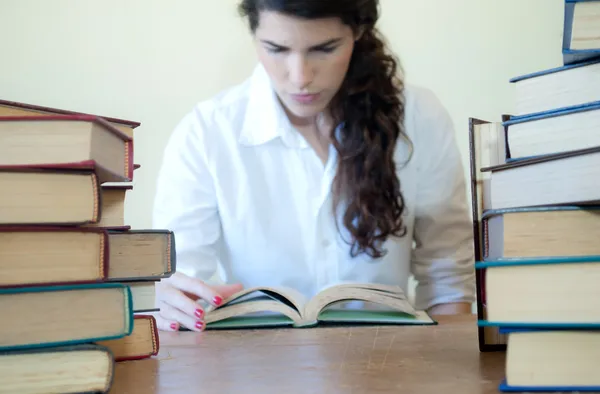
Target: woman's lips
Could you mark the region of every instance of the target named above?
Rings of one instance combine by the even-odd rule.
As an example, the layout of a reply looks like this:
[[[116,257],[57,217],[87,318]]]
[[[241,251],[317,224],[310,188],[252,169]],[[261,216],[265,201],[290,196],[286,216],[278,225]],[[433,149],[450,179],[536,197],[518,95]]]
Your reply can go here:
[[[316,93],[314,94],[292,94],[291,96],[293,100],[301,104],[309,104],[314,102],[318,100],[320,96],[320,94]]]

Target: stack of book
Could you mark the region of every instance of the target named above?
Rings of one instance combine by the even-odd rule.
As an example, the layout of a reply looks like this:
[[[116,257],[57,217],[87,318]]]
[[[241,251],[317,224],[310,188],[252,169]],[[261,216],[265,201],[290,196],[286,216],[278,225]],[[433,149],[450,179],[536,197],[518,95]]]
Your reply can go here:
[[[500,391],[600,391],[600,285],[600,146],[600,1],[567,1],[565,3],[563,63],[560,67],[532,73],[512,79],[516,95],[516,114],[503,116],[503,122],[490,122],[472,118],[470,124],[471,178],[479,295],[478,306],[481,349],[506,348],[506,378],[500,385]]]
[[[160,350],[155,318],[143,313],[156,310],[154,296],[155,282],[175,272],[175,248],[173,232],[166,230],[133,230],[124,220],[125,195],[132,187],[135,166],[133,160],[133,131],[139,123],[9,101],[0,101],[0,315],[3,323],[0,328],[0,392],[62,392],[108,392],[114,379],[114,362],[152,357]]]

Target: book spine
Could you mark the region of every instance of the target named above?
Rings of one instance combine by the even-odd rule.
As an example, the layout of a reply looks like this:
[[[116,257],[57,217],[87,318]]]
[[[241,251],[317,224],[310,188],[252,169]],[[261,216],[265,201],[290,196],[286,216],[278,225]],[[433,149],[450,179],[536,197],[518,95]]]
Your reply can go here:
[[[132,181],[134,176],[134,156],[133,141],[130,139],[125,141],[125,167],[124,171],[125,177],[128,181]]]

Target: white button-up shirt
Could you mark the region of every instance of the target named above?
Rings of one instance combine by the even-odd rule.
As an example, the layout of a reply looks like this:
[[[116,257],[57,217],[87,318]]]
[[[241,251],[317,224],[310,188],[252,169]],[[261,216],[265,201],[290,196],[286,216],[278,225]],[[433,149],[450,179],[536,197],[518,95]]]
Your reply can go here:
[[[175,128],[166,147],[158,176],[152,227],[169,229],[175,232],[177,271],[206,281],[216,273],[227,283],[241,283],[247,286],[292,286],[309,298],[324,287],[339,281],[368,282],[399,285],[406,289],[410,273],[416,278],[415,305],[419,310],[445,302],[473,302],[475,298],[474,265],[471,222],[467,204],[463,169],[450,116],[429,90],[408,86],[405,93],[405,130],[414,147],[413,155],[408,162],[410,147],[404,140],[399,139],[396,155],[397,171],[406,207],[404,219],[408,232],[403,238],[390,238],[385,244],[386,256],[375,261],[365,255],[354,258],[349,255],[348,234],[341,222],[338,231],[332,211],[331,185],[336,171],[337,152],[331,146],[325,166],[306,141],[291,125],[273,91],[268,75],[259,65],[247,81],[195,106]]]

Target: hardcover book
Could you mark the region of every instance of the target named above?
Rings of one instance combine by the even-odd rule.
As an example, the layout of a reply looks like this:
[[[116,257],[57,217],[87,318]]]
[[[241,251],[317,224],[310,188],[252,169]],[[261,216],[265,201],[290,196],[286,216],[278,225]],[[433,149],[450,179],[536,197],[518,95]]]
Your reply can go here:
[[[94,170],[82,170],[55,168],[41,169],[15,168],[0,167],[0,225],[85,225],[99,223],[103,215],[103,201],[100,182]]]
[[[483,212],[489,208],[491,203],[490,198],[491,191],[489,175],[481,171],[481,167],[500,164],[506,160],[507,153],[504,130],[500,127],[489,128],[494,123],[476,118],[469,118],[470,185],[472,209],[472,219],[475,260],[482,260],[484,256],[482,218]],[[478,343],[480,351],[484,352],[493,351],[502,351],[506,349],[506,336],[500,334],[497,327],[490,327],[478,326]],[[485,269],[476,270],[477,314],[479,320],[485,320],[487,315],[486,282]],[[507,115],[503,119],[508,119]]]
[[[593,204],[600,201],[600,191],[595,180],[600,179],[600,146],[595,146],[590,148],[531,157],[524,159],[512,160],[504,164],[482,168],[481,171],[491,172],[491,209],[500,209],[554,205],[569,205]]]
[[[551,258],[562,257],[600,255],[600,245],[597,240],[600,232],[600,206],[590,205],[573,206],[563,205],[556,206],[528,207],[510,209],[488,210],[482,215],[483,245],[483,260],[506,260],[536,258],[543,256]]]
[[[584,62],[566,65],[533,72],[515,77],[510,80],[515,90],[515,108],[514,117],[530,116],[562,108],[574,107],[600,101],[600,58]]]
[[[38,116],[45,115],[49,116],[56,115],[81,115],[96,116],[96,115],[51,107],[0,99],[0,116],[4,117],[11,116]],[[129,136],[133,138],[134,130],[141,125],[139,122],[111,117],[103,116],[98,115]]]
[[[171,276],[176,268],[174,233],[168,230],[140,230],[116,231],[92,227],[50,227],[38,226],[0,227],[0,287],[53,285],[60,284],[78,284],[98,282],[153,281]]]
[[[102,118],[92,116],[74,115],[54,115],[56,116],[20,117],[0,117],[0,166],[14,167],[47,168],[67,167],[65,168],[95,169],[101,183],[110,182],[129,182],[133,180],[134,161],[133,140]]]
[[[432,325],[437,323],[424,311],[418,311],[413,308],[402,290],[397,286],[351,283],[341,283],[327,287],[309,300],[298,292],[290,288],[259,287],[246,289],[230,297],[220,307],[207,307],[205,319],[207,329],[229,328],[272,327],[276,326],[295,327],[312,327],[320,324],[335,323],[351,324],[366,323],[375,324]]]
[[[559,108],[526,116],[515,117],[503,123],[506,128],[507,142],[511,160],[516,160],[545,155],[585,149],[600,145],[600,101],[589,103],[572,107]]]
[[[520,259],[501,259],[476,262],[476,269],[485,275],[487,314],[479,320],[480,327],[513,327],[538,328],[565,327],[600,328],[600,288],[598,284],[600,276],[600,256],[590,256],[547,257],[543,256]]]
[[[564,64],[571,64],[581,62],[600,57],[600,0],[565,0],[564,11],[564,19],[563,40],[562,47]]]
[[[516,328],[507,327],[500,329],[502,333],[509,336],[506,361],[506,377],[499,386],[500,391],[505,392],[596,392],[600,391],[600,377],[597,372],[600,355],[600,330],[580,328],[550,328],[546,329]]]
[[[97,344],[107,347],[113,354],[116,362],[144,359],[158,354],[159,350],[159,334],[154,316],[138,314],[134,316],[134,325],[131,334],[117,339],[96,342]]]
[[[133,326],[132,302],[130,289],[126,286],[114,283],[80,285],[39,287],[19,287],[0,289],[0,314],[3,320],[11,323],[0,325],[0,350],[14,350],[55,346],[61,346],[121,338],[130,334]]]
[[[70,346],[41,348],[0,352],[0,394],[33,393],[91,394],[108,393],[112,386],[114,379],[114,356],[108,348],[91,343]]]

